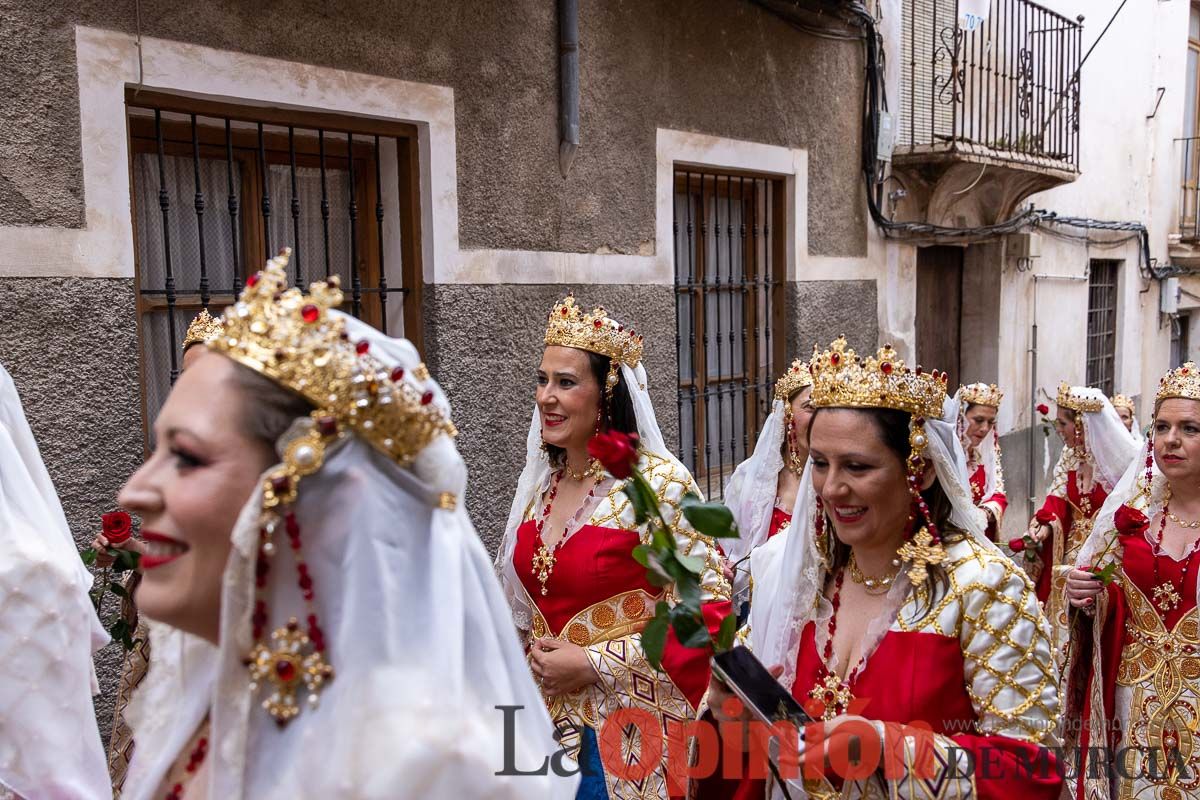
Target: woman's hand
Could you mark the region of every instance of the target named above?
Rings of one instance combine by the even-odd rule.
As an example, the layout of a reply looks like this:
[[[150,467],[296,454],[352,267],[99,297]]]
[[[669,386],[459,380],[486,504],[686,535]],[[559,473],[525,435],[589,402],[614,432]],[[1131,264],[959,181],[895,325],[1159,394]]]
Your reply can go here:
[[[1040,523],[1035,517],[1030,523],[1027,529],[1027,533],[1035,542],[1040,543],[1044,542],[1051,534],[1052,530],[1048,524]]]
[[[707,699],[707,704],[715,719],[719,722],[746,722],[752,718],[750,710],[743,705],[738,697],[725,683],[715,676],[711,676]],[[773,677],[777,679],[783,673],[783,668],[780,664],[767,669]],[[732,715],[726,712],[740,708],[740,714]]]
[[[731,583],[734,581],[736,572],[736,566],[728,557],[722,556],[720,560],[721,571],[726,580]]]
[[[1092,573],[1078,569],[1072,569],[1068,575],[1066,582],[1066,592],[1071,605],[1077,608],[1091,609],[1095,603],[1094,598],[1105,588],[1102,582],[1094,578]]]
[[[550,637],[535,640],[531,652],[531,666],[536,681],[547,696],[569,694],[592,684],[599,682],[599,678],[586,651],[580,646]]]
[[[90,545],[97,555],[95,565],[99,568],[108,568],[115,562],[115,556],[109,554],[110,549],[128,550],[141,554],[145,554],[145,545],[138,539],[131,537],[120,545],[115,546],[110,544],[107,538],[103,534],[95,536]]]

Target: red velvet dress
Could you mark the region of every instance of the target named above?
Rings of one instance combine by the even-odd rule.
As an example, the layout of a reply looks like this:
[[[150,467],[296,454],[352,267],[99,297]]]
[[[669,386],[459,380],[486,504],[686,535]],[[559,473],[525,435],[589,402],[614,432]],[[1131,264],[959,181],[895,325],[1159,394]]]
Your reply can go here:
[[[543,586],[532,564],[540,544],[535,519],[541,519],[542,503],[535,503],[517,532],[513,563],[533,609],[531,637],[554,636],[585,649],[601,681],[571,694],[546,698],[552,720],[562,730],[577,729],[562,739],[563,745],[577,755],[589,728],[604,752],[605,736],[621,732],[615,724],[606,735],[605,720],[620,709],[639,709],[653,717],[655,729],[665,732],[669,722],[692,720],[710,681],[709,653],[706,649],[686,648],[669,632],[659,672],[649,665],[641,648],[641,632],[665,593],[646,580],[646,568],[632,558],[632,551],[647,535],[646,526],[637,526],[620,481],[615,483],[580,527],[564,539],[554,550],[555,563]],[[639,467],[655,490],[664,513],[676,528],[679,551],[703,560],[702,610],[711,635],[715,633],[730,610],[729,588],[720,571],[718,552],[712,541],[696,533],[683,518],[678,505],[685,491],[696,489],[690,475],[677,462],[643,454]],[[642,781],[624,780],[612,763],[603,763],[608,796],[665,800],[669,794],[662,768]],[[624,751],[627,767],[640,750],[634,746]]]
[[[1116,579],[1098,599],[1095,617],[1075,613],[1067,698],[1072,719],[1082,720],[1078,753],[1087,754],[1089,747],[1109,747],[1130,759],[1125,770],[1116,770],[1103,787],[1104,779],[1088,778],[1092,770],[1086,759],[1070,771],[1077,776],[1074,795],[1081,798],[1095,792],[1098,783],[1115,797],[1162,798],[1200,795],[1200,745],[1196,729],[1200,714],[1200,617],[1195,603],[1197,574],[1200,569],[1200,554],[1195,547],[1179,560],[1156,553],[1144,535],[1149,522],[1137,511],[1117,517],[1121,568]]]

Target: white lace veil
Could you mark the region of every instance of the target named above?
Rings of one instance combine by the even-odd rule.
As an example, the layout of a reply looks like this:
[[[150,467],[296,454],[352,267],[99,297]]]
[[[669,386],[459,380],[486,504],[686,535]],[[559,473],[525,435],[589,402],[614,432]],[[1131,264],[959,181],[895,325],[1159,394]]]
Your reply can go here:
[[[755,587],[750,613],[751,642],[760,660],[768,666],[781,665],[785,669],[779,681],[790,690],[794,682],[799,643],[805,625],[812,619],[826,619],[832,611],[822,594],[827,571],[815,540],[816,497],[812,482],[811,459],[806,467],[793,511],[792,525],[784,536],[776,536],[754,552],[751,559]],[[950,400],[946,400],[941,420],[926,420],[925,427],[928,443],[926,455],[934,465],[937,478],[952,505],[950,524],[974,537],[981,547],[994,549],[995,545],[986,539],[986,517],[973,503],[966,471],[966,459],[957,432],[956,410]],[[888,613],[882,614],[868,630],[863,650],[869,653],[888,628],[912,588],[906,573],[901,570],[888,594]]]
[[[986,480],[983,496],[985,500],[995,494],[1001,484],[1002,466],[997,455],[998,447],[997,443],[998,431],[993,429],[992,434],[985,437],[976,449],[976,454],[985,471]],[[951,401],[953,417],[956,422],[956,431],[969,463],[968,443],[966,435],[967,424],[966,415],[969,405],[963,398],[964,391],[975,388],[987,388],[985,384],[974,384],[966,387],[960,387]]]
[[[248,690],[249,677],[242,660],[251,646],[261,489],[247,502],[232,534],[233,544],[223,583],[220,649],[184,639],[184,658],[160,660],[157,640],[151,669],[136,698],[135,753],[124,795],[130,800],[153,799],[163,775],[211,704],[210,797],[225,799],[348,797],[388,800],[432,797],[573,798],[577,779],[554,776],[496,776],[504,768],[507,745],[521,770],[535,768],[558,750],[551,722],[531,676],[488,557],[462,505],[467,470],[451,439],[442,435],[424,449],[406,470],[358,437],[345,438],[327,452],[322,468],[302,481],[294,507],[336,678],[322,690],[317,708],[303,707],[298,717],[280,729]],[[435,403],[449,410],[438,385],[419,376],[419,360],[414,347],[347,317],[345,327],[353,340],[369,340],[372,355],[389,367],[400,366],[418,391],[433,390]],[[276,557],[265,594],[272,629],[304,609],[291,559]],[[145,738],[139,724],[149,721],[163,739]],[[459,498],[452,510],[438,504],[444,492]],[[500,706],[520,706],[509,727]],[[281,443],[312,423],[299,419]],[[178,672],[193,670],[192,681]]]
[[[1077,386],[1070,389],[1074,396],[1101,402],[1101,410],[1094,412],[1081,412],[1087,460],[1093,465],[1095,478],[1109,493],[1116,486],[1136,454],[1140,446],[1130,434],[1106,395],[1099,389]],[[1059,463],[1070,457],[1070,449],[1065,447]]]
[[[752,455],[735,469],[725,488],[723,498],[725,505],[732,511],[740,533],[739,538],[723,540],[721,544],[730,562],[739,562],[767,540],[776,498],[780,471],[785,467],[782,449],[785,436],[785,399],[776,399],[759,435]]]
[[[540,413],[535,404],[526,441],[526,458],[525,465],[519,477],[504,535],[495,560],[495,569],[510,605],[513,622],[520,631],[529,631],[532,624],[532,613],[526,594],[515,569],[513,558],[517,537],[516,533],[523,520],[525,513],[549,481],[550,469],[548,455],[542,448]],[[622,363],[619,370],[621,380],[627,387],[630,393],[642,449],[664,458],[675,460],[667,447],[657,421],[647,386],[647,376],[643,365],[639,362],[634,369]]]
[[[0,649],[0,796],[7,790],[25,798],[104,797],[112,791],[91,698],[97,689],[92,654],[109,641],[87,594],[93,579],[79,557],[58,497],[39,452],[10,374],[0,365]]]

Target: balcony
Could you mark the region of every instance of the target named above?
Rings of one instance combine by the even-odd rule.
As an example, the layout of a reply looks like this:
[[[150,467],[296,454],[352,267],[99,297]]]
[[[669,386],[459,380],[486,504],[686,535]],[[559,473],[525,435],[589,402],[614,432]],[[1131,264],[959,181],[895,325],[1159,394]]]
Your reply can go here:
[[[1200,268],[1200,137],[1193,136],[1176,139],[1175,143],[1180,160],[1180,189],[1178,234],[1170,237],[1169,254],[1173,264],[1193,269]]]
[[[953,226],[989,224],[1009,217],[1026,196],[1074,180],[1078,174],[1081,37],[1081,25],[1027,0],[993,0],[985,20],[963,14],[958,0],[905,0],[901,66],[903,87],[901,115],[897,128],[892,167],[909,194],[897,213],[910,219]]]

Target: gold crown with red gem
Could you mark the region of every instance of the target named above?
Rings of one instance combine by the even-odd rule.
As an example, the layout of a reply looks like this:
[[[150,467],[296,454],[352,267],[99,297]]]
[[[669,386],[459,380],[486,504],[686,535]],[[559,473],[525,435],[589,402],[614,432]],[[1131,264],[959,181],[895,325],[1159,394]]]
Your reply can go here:
[[[206,343],[221,333],[221,317],[213,318],[207,309],[202,309],[193,319],[189,325],[182,343],[181,350],[186,352],[191,345]]]
[[[634,367],[641,361],[643,352],[643,337],[624,327],[609,317],[603,308],[597,307],[589,313],[577,306],[572,295],[568,295],[564,300],[556,304],[549,315],[544,341],[545,345],[555,345],[576,348],[606,356],[616,362]]]
[[[999,409],[1004,394],[995,384],[975,383],[961,387],[961,396],[966,405],[982,405]]]
[[[807,363],[800,359],[795,359],[782,377],[777,380],[775,387],[775,399],[785,401],[791,396],[806,387],[812,386],[813,380]]]
[[[1200,400],[1200,370],[1194,362],[1187,362],[1178,368],[1170,371],[1160,380],[1160,385],[1155,398],[1155,406],[1164,399],[1177,398]]]
[[[878,350],[875,356],[864,359],[847,347],[846,339],[841,335],[824,353],[818,353],[816,347],[809,366],[813,381],[812,402],[815,407],[884,408],[907,412],[917,417],[937,419],[942,416],[948,376],[936,371],[926,372],[919,366],[914,370],[907,367],[889,343]]]
[[[1123,394],[1115,394],[1110,400],[1110,401],[1114,408],[1124,408],[1132,413],[1136,412],[1134,401],[1129,397]]]
[[[317,408],[313,418],[350,430],[405,467],[437,436],[456,434],[453,424],[434,401],[432,386],[424,386],[429,376],[405,375],[404,369],[389,367],[370,354],[368,341],[350,341],[344,317],[330,313],[342,304],[343,296],[337,276],[310,284],[308,294],[287,286],[286,268],[291,249],[285,249],[262,270],[249,278],[237,302],[220,317],[220,331],[207,345],[309,401]]]
[[[1079,387],[1073,387],[1062,381],[1058,389],[1056,400],[1058,406],[1078,412],[1096,413],[1100,411],[1103,407],[1104,402],[1102,398],[1087,395],[1082,393]]]

